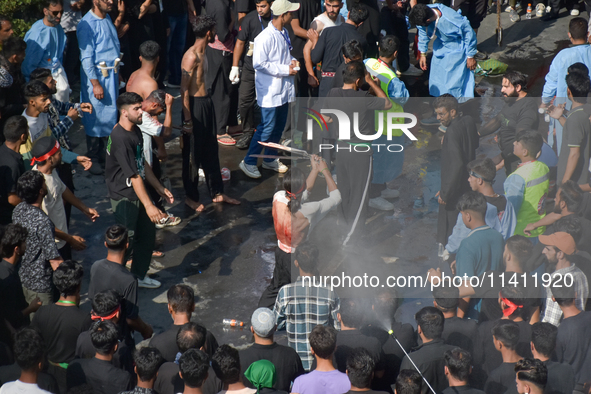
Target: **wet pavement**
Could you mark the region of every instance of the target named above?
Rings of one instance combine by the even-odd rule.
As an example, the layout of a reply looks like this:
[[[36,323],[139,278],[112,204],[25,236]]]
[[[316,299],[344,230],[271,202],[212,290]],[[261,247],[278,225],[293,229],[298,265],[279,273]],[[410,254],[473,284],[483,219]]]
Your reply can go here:
[[[166,253],[163,258],[154,258],[150,272],[154,278],[162,282],[162,287],[154,290],[139,289],[140,316],[153,326],[157,334],[173,324],[167,310],[166,290],[173,284],[184,283],[193,287],[196,295],[196,310],[192,320],[201,322],[216,335],[219,342],[243,346],[252,340],[249,329],[223,328],[221,319],[232,318],[248,322],[262,292],[270,280],[274,265],[274,250],[276,243],[271,212],[272,197],[282,177],[267,170],[261,170],[262,179],[254,180],[246,177],[237,167],[246,152],[232,147],[219,146],[221,166],[231,169],[231,180],[225,183],[225,193],[242,201],[238,206],[212,204],[204,184],[201,189],[206,209],[199,216],[185,206],[181,178],[181,159],[177,130],[167,144],[168,158],[165,172],[170,178],[175,201],[168,211],[183,220],[180,225],[157,231],[157,249]],[[335,213],[331,213],[310,235],[321,245],[321,274],[329,274],[344,271],[353,274],[367,272],[384,277],[388,275],[424,275],[428,267],[440,266],[435,239],[438,206],[434,197],[439,188],[441,135],[436,128],[426,129],[420,127],[413,130],[419,140],[406,147],[403,174],[391,185],[401,191],[400,198],[393,201],[397,209],[393,212],[370,211],[366,234],[370,247],[362,250],[353,248],[345,250],[336,248],[333,231],[338,225]],[[547,70],[554,54],[566,46],[568,22],[572,17],[565,17],[550,23],[545,23],[536,18],[512,24],[506,12],[502,16],[504,31],[504,46],[496,47],[496,14],[489,15],[483,22],[479,32],[479,49],[508,64],[509,68],[525,72],[530,78],[529,90],[532,95],[540,95]],[[93,176],[78,169],[75,175],[76,195],[88,205],[97,209],[101,216],[95,223],[90,223],[80,212],[73,210],[71,232],[83,236],[87,241],[88,248],[82,252],[74,252],[74,258],[83,262],[87,274],[83,286],[83,308],[91,309],[87,298],[88,275],[92,262],[106,256],[103,238],[104,230],[114,222],[103,177]],[[492,117],[502,104],[499,100],[501,77],[478,79],[479,91],[486,97],[479,100],[480,112]],[[401,292],[406,301],[396,314],[399,320],[414,323],[413,314],[424,305],[431,305],[428,289],[406,289]],[[493,138],[489,137],[482,140],[477,157],[492,157],[499,153]],[[425,78],[403,78],[412,95],[426,92]],[[71,136],[77,153],[85,153],[84,133],[77,122]],[[180,124],[180,102],[176,99],[173,109],[175,126]],[[495,189],[502,193],[503,171],[497,174]],[[412,209],[415,199],[422,195],[425,203],[422,209]],[[428,104],[404,110],[419,114],[428,109]],[[315,193],[325,189],[323,180],[318,179]],[[350,291],[342,291],[341,298],[350,295]],[[178,96],[178,89],[169,92]]]

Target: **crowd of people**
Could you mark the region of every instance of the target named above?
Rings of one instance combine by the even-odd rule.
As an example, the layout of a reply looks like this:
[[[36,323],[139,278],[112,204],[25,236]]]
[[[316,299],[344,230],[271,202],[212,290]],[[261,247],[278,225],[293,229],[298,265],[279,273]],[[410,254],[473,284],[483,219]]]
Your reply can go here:
[[[547,74],[541,100],[528,96],[528,76],[511,69],[502,78],[503,109],[481,125],[469,110],[475,94],[475,68],[488,56],[477,49],[477,32],[491,5],[482,0],[439,2],[356,0],[202,0],[77,0],[45,0],[42,17],[20,38],[13,33],[11,19],[0,16],[0,215],[0,394],[27,393],[165,394],[270,393],[514,394],[588,394],[591,390],[591,307],[588,278],[591,273],[591,108],[586,103],[591,89],[588,21],[579,16],[580,5],[568,1],[570,46],[556,54]],[[158,335],[140,313],[139,288],[156,289],[162,284],[147,275],[154,253],[156,229],[178,225],[182,219],[166,212],[165,205],[174,201],[161,164],[167,157],[165,142],[179,128],[185,204],[199,214],[205,207],[198,187],[203,179],[213,203],[241,204],[224,192],[224,170],[220,167],[219,144],[247,150],[238,167],[248,178],[262,178],[257,159],[262,158],[262,169],[282,174],[283,188],[273,195],[272,213],[277,242],[273,276],[250,320],[254,344],[240,350],[217,342],[214,333],[196,321],[194,289],[181,283],[166,291],[173,326]],[[405,81],[427,72],[432,114],[421,118],[422,127],[437,126],[441,132],[441,183],[436,241],[446,269],[430,268],[427,277],[433,285],[433,304],[415,311],[415,326],[393,319],[402,298],[393,288],[380,289],[368,297],[339,298],[339,290],[313,284],[320,271],[319,249],[307,237],[333,209],[339,221],[333,237],[340,246],[363,247],[369,209],[392,211],[400,194],[391,184],[403,171],[404,152],[376,148],[368,141],[406,145],[410,133],[390,123],[413,102]],[[104,176],[115,221],[103,234],[107,257],[93,263],[89,273],[72,257],[86,247],[86,240],[69,230],[72,205],[93,223],[101,214],[74,195],[73,167],[78,164],[95,176]],[[320,146],[337,148],[310,155],[310,167],[284,165],[275,144],[297,145],[291,135],[306,128],[306,109],[319,115],[320,135],[309,131],[302,145],[314,153]],[[86,136],[86,154],[73,153],[69,132],[79,118]],[[500,152],[495,158],[476,156],[481,139],[495,133]],[[80,310],[82,281],[87,280],[91,313]],[[312,190],[319,177],[327,187],[323,199],[312,198]],[[498,171],[505,170],[503,194],[496,193],[493,184]],[[551,0],[545,20],[557,19],[560,3]],[[341,114],[356,114],[350,130],[341,130]],[[410,28],[414,28],[416,66],[410,63]],[[173,114],[175,88],[180,90],[181,113]],[[287,347],[274,341],[274,332],[286,331]],[[507,12],[519,12],[520,4],[510,0]],[[306,108],[293,104],[296,98],[305,100]],[[146,341],[139,347],[134,332]],[[181,128],[172,124],[180,114]]]

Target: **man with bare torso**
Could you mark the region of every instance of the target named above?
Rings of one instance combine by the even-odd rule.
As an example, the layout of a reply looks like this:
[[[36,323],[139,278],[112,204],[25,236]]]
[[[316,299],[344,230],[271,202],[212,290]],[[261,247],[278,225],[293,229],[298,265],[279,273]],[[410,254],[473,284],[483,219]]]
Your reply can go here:
[[[208,44],[214,42],[216,33],[215,28],[215,20],[208,15],[200,15],[192,24],[196,39],[194,45],[184,54],[181,65],[182,73],[180,93],[182,100],[183,133],[181,141],[182,156],[183,160],[182,177],[186,196],[185,201],[186,205],[198,212],[203,211],[204,205],[199,202],[198,182],[199,182],[198,172],[200,165],[205,173],[206,182],[214,203],[226,202],[232,204],[239,204],[240,202],[223,194],[223,183],[219,164],[215,114],[212,100],[208,94],[205,84],[205,77],[207,70],[207,59],[205,55],[205,50]]]

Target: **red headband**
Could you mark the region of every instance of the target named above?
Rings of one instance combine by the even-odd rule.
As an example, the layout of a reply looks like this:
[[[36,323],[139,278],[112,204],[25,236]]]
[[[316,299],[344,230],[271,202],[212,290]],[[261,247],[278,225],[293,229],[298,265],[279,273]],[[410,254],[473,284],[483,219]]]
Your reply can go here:
[[[58,141],[56,141],[55,145],[49,152],[44,155],[37,158],[33,157],[31,160],[30,165],[33,166],[35,165],[35,162],[41,162],[45,161],[50,157],[54,155],[60,149],[60,145]]]
[[[295,200],[299,194],[303,193],[304,189],[305,191],[306,183],[304,183],[298,192],[294,193],[290,192],[291,191],[286,191],[286,193],[290,198],[291,200]]]
[[[94,320],[102,320],[100,321],[110,320],[114,318],[116,314],[120,311],[121,307],[119,305],[112,313],[106,316],[98,316],[93,313],[91,313],[91,319]]]
[[[510,316],[514,313],[516,309],[521,308],[523,308],[523,305],[518,305],[514,303],[506,298],[502,297],[501,293],[498,294],[501,299],[508,307],[503,310],[503,315],[506,317]]]

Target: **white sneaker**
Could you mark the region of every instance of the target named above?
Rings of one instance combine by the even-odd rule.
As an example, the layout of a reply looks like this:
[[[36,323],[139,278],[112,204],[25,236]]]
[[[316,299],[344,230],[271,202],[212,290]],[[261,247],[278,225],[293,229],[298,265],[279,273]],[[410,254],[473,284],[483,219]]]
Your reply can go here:
[[[261,175],[256,165],[250,165],[246,164],[243,159],[239,165],[239,167],[248,177],[257,179],[261,177]]]
[[[420,76],[423,74],[423,70],[422,70],[411,64],[410,64],[409,68],[405,71],[400,73],[402,74],[400,75],[409,76]]]
[[[385,211],[394,210],[394,205],[383,198],[382,197],[378,197],[369,200],[369,207],[376,209]]]
[[[138,279],[138,287],[142,288],[155,289],[160,287],[161,283],[159,281],[150,278],[146,275],[144,279],[142,280]]]
[[[575,9],[574,9],[570,11],[570,15],[573,16],[578,16],[580,14],[579,10]]]
[[[278,172],[279,173],[283,173],[287,172],[289,168],[285,165],[278,160],[280,159],[276,159],[271,162],[267,162],[263,161],[262,168]]]
[[[381,197],[385,199],[394,198],[398,198],[400,194],[398,190],[394,189],[386,188],[381,193]]]

